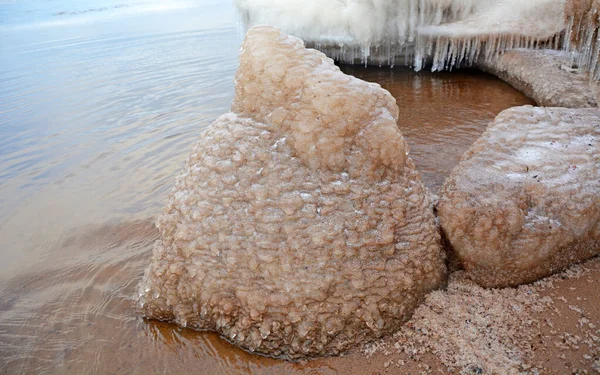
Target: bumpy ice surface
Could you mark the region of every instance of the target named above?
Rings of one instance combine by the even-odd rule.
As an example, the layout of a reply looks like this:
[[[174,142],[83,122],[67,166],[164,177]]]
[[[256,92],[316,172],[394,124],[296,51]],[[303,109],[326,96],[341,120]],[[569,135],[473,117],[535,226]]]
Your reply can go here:
[[[466,154],[443,186],[437,208],[441,225],[454,250],[471,278],[483,286],[500,287],[530,282],[553,273],[574,262],[600,254],[600,109],[541,108],[526,106],[513,108],[502,112]]]
[[[445,282],[445,264],[429,201],[419,175],[407,154],[408,148],[396,124],[398,109],[392,96],[377,85],[346,76],[323,53],[305,49],[302,42],[267,26],[250,29],[242,48],[232,113],[220,117],[201,135],[173,189],[163,214],[156,220],[161,235],[140,286],[138,307],[146,317],[166,320],[197,329],[217,331],[232,342],[251,351],[287,358],[331,355],[398,329],[428,292]]]
[[[591,79],[590,74],[584,70],[573,68],[571,54],[567,52],[547,49],[539,50],[515,49],[504,53],[495,59],[489,60],[482,59],[478,64],[478,68],[497,76],[534,100],[539,106],[554,107],[581,108],[591,108],[598,107],[600,102],[600,84]]]

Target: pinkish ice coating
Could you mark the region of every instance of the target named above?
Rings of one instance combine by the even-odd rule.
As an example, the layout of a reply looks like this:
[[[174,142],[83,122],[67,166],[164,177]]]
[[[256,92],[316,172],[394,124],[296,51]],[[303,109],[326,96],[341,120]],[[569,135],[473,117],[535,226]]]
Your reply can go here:
[[[455,252],[471,278],[481,285],[489,287],[511,286],[534,281],[558,271],[572,263],[584,260],[600,253],[600,109],[544,108],[525,106],[512,108],[501,113],[465,155],[443,186],[437,208],[441,225]]]
[[[398,110],[394,98],[379,86],[343,74],[323,53],[305,48],[301,40],[285,35],[271,27],[255,27],[248,32],[241,52],[232,113],[221,116],[201,135],[173,189],[162,215],[156,221],[161,235],[139,288],[138,308],[145,317],[174,322],[195,329],[216,331],[233,343],[251,351],[291,359],[337,354],[351,347],[396,331],[409,317],[427,293],[445,283],[445,262],[426,190],[408,154],[408,148],[396,124]]]

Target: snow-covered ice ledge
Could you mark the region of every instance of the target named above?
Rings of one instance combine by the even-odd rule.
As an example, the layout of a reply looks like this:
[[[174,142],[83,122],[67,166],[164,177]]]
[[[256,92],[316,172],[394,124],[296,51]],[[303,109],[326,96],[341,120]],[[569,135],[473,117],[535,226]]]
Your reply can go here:
[[[287,33],[302,38],[308,46],[319,49],[334,59],[347,63],[358,63],[380,65],[402,64],[412,66],[419,70],[429,63],[434,71],[446,69],[461,65],[470,65],[481,59],[492,60],[504,51],[516,48],[528,48],[548,47],[570,51],[580,51],[577,64],[591,71],[596,80],[600,77],[600,70],[598,66],[598,31],[600,2],[596,0],[381,0],[374,1],[350,0],[326,2],[315,0],[234,0],[247,27],[259,24],[273,25]]]

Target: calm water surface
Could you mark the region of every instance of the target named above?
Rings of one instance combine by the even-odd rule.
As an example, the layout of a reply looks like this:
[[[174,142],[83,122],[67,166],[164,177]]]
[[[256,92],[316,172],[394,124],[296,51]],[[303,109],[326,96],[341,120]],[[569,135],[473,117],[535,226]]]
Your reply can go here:
[[[163,1],[159,0],[0,0],[0,373],[127,373],[286,373],[342,374],[335,361],[314,361],[302,364],[291,364],[250,355],[227,344],[214,335],[179,329],[167,324],[144,321],[134,316],[131,305],[135,286],[150,258],[151,247],[157,236],[153,223],[183,162],[200,131],[230,106],[239,45],[242,40],[230,0]],[[343,71],[380,84],[397,97],[401,110],[399,125],[412,147],[411,153],[428,186],[435,191],[469,145],[477,138],[489,121],[502,109],[531,102],[507,85],[487,75],[470,71],[453,74],[417,74],[408,70],[344,66]]]

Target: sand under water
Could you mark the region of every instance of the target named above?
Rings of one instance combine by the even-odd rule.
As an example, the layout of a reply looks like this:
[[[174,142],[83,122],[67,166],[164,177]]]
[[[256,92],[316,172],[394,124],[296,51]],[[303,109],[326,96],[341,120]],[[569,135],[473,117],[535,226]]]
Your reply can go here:
[[[153,2],[103,10],[97,3],[40,2],[2,4],[0,16],[0,250],[0,373],[115,374],[177,373],[228,374],[364,374],[488,372],[500,363],[511,366],[504,373],[515,371],[562,374],[578,368],[580,373],[599,371],[600,303],[595,284],[600,277],[598,258],[531,287],[487,291],[474,286],[460,273],[453,275],[448,290],[432,294],[405,328],[395,336],[340,357],[293,363],[248,354],[211,333],[203,333],[136,317],[132,306],[136,286],[148,262],[158,233],[153,223],[180,168],[202,128],[228,109],[232,96],[239,41],[230,4],[207,1],[199,7],[188,3],[162,10]],[[352,67],[341,67],[347,73],[383,85],[398,101],[400,112],[399,126],[411,146],[411,156],[424,175],[425,184],[435,192],[463,153],[498,112],[506,108],[533,102],[500,80],[474,70],[435,74],[402,69]]]

